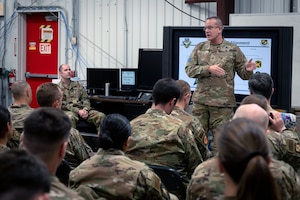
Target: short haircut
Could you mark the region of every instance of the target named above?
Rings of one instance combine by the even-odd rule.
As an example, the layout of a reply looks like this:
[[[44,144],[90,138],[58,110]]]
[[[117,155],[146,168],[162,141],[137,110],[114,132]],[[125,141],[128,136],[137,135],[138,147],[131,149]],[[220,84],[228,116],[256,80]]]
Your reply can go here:
[[[69,64],[64,63],[66,64],[62,64],[59,66],[59,72],[63,71],[62,70],[62,67],[65,65],[69,66],[67,65]]]
[[[7,127],[7,123],[11,123],[11,117],[10,113],[7,108],[4,107],[0,105],[0,138],[4,138],[6,136],[6,132],[8,131]]]
[[[272,95],[272,91],[274,86],[273,80],[271,76],[269,75],[270,74],[257,72],[251,76],[248,82],[250,93],[254,94],[258,94],[262,95],[268,99],[270,99]]]
[[[256,104],[258,105],[266,111],[268,111],[268,102],[266,98],[262,95],[258,94],[252,94],[254,95],[250,95],[246,97],[241,101],[240,105],[252,104]]]
[[[18,99],[22,98],[25,92],[30,86],[28,83],[29,82],[23,81],[16,81],[16,82],[12,84],[11,89],[12,97],[13,95],[14,99],[18,100]]]
[[[40,160],[32,155],[28,152],[24,150],[18,149],[14,149],[0,154],[0,199],[11,200],[15,200],[19,199],[26,200],[32,200],[36,195],[50,192],[50,176],[48,171],[44,163]]]
[[[216,24],[221,27],[223,27],[223,23],[220,17],[216,16],[213,16],[209,17],[205,20],[209,20],[214,19],[216,20]]]
[[[58,85],[50,82],[46,82],[48,83],[44,83],[39,86],[38,87],[36,93],[36,99],[40,107],[51,107],[55,100],[59,100],[60,99],[62,94],[61,93]]]
[[[190,86],[186,81],[182,80],[176,80],[176,81],[180,88],[180,92],[179,101],[181,101],[186,93],[192,92],[191,91]]]
[[[100,127],[99,142],[99,147],[102,148],[106,150],[111,148],[116,149],[123,150],[123,146],[126,141],[131,134],[131,126],[129,121],[127,118],[120,114],[110,114],[105,117],[101,123]]]
[[[180,88],[179,86],[174,79],[170,78],[164,78],[159,80],[155,83],[155,84],[152,91],[152,97],[155,105],[162,104],[164,105],[174,98],[178,99],[180,95]]]
[[[71,128],[71,123],[69,118],[63,111],[53,108],[47,107],[43,107],[35,110],[25,119],[24,124],[24,144],[26,148],[32,153],[42,158],[43,157],[52,154],[50,153],[58,147],[61,143],[68,140],[69,132]]]

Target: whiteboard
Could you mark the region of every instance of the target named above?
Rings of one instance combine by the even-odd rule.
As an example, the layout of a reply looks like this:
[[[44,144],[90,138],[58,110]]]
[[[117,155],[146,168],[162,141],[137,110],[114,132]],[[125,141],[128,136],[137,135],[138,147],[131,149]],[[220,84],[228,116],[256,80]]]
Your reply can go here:
[[[292,72],[292,76],[291,107],[294,108],[300,109],[300,78],[296,76],[300,74],[300,13],[290,13],[286,14],[230,14],[229,19],[229,25],[232,26],[294,26],[293,51]]]

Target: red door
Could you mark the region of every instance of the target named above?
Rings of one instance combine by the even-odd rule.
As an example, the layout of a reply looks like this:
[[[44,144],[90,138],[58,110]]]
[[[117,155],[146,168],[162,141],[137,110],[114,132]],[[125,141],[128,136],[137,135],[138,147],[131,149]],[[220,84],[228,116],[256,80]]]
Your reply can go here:
[[[58,28],[57,13],[31,13],[27,15],[27,30],[26,47],[27,45],[26,54],[26,81],[30,84],[32,88],[33,98],[31,105],[34,108],[38,107],[35,95],[37,87],[42,83],[47,82],[51,82],[53,78],[57,78],[58,70]]]

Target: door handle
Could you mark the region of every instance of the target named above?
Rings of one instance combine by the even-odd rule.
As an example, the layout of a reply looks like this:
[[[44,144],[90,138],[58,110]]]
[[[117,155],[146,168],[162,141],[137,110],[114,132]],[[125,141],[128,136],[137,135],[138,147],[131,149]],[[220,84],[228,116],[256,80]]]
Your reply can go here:
[[[42,74],[34,73],[26,72],[25,75],[26,78],[42,78],[57,79],[58,77],[58,75],[56,74]]]

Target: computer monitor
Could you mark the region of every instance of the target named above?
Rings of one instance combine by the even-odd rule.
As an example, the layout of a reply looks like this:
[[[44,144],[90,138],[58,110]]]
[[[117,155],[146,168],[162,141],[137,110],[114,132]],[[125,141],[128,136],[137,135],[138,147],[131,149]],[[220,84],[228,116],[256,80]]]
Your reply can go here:
[[[137,88],[140,90],[152,90],[153,87],[157,80],[161,79],[162,77],[162,58],[163,50],[161,49],[154,49],[141,48],[139,49],[138,66],[138,83]]]
[[[96,91],[96,92],[100,91],[100,92],[105,90],[105,83],[110,83],[110,90],[119,90],[120,88],[120,83],[119,79],[120,75],[119,69],[111,68],[87,68],[87,89],[91,89]]]
[[[138,69],[130,68],[121,68],[121,90],[128,91],[132,91],[137,89],[137,73]]]

